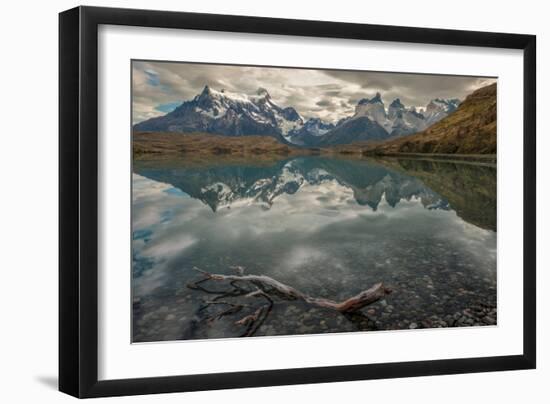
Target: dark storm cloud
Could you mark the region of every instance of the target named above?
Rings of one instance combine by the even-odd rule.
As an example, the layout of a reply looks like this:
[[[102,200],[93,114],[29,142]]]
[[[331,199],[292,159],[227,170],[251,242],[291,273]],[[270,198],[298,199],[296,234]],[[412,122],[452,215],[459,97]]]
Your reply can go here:
[[[215,89],[250,95],[255,94],[259,88],[265,88],[277,104],[283,107],[292,106],[305,118],[318,117],[328,121],[334,121],[353,113],[356,104],[359,99],[373,96],[380,91],[386,106],[394,99],[399,97],[406,106],[424,107],[432,98],[463,98],[477,88],[487,84],[488,80],[482,78],[367,72],[294,69],[179,63],[138,61],[133,63],[133,108],[134,122],[138,122],[164,113],[185,100],[191,99],[201,92],[205,85]]]
[[[321,100],[316,103],[317,106],[326,107],[334,107],[337,105],[331,100],[326,98]]]

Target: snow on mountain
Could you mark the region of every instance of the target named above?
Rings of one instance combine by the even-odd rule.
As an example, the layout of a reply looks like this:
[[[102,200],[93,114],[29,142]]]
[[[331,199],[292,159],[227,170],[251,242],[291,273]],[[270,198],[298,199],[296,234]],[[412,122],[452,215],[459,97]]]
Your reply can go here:
[[[323,136],[319,137],[318,145],[323,146],[328,146],[341,144],[345,144],[362,141],[383,140],[390,138],[389,132],[375,121],[366,116],[355,116],[344,121]]]
[[[406,109],[404,105],[401,102],[399,98],[396,98],[390,105],[388,108],[388,117],[390,120],[394,120],[399,117],[399,115],[403,113]]]
[[[461,101],[457,99],[443,99],[437,98],[430,101],[426,107],[425,112],[425,116],[428,126],[442,119],[449,114],[455,111],[458,107]]]
[[[339,122],[334,129],[327,133],[325,137],[319,141],[320,145],[343,144],[357,141],[380,140],[390,137],[403,136],[419,132],[445,117],[456,109],[461,101],[457,99],[446,100],[440,99],[433,100],[427,105],[425,114],[418,112],[414,106],[407,108],[397,97],[386,109],[380,93],[376,93],[372,99],[364,98],[358,101],[354,115]],[[379,131],[382,127],[384,132]]]
[[[163,116],[150,119],[135,125],[135,129],[141,131],[195,132],[200,131],[231,136],[252,135],[268,135],[285,138],[290,131],[299,129],[303,126],[304,120],[293,107],[282,108],[274,103],[266,89],[260,88],[256,94],[251,96],[228,92],[224,90],[217,91],[206,85],[202,92],[191,100],[183,103],[173,111]]]
[[[320,136],[326,134],[330,130],[334,128],[334,124],[325,122],[318,118],[311,118],[304,124],[303,128],[308,131],[311,135]]]
[[[334,124],[325,122],[318,118],[311,118],[305,122],[303,126],[297,129],[293,129],[289,134],[287,140],[291,143],[302,146],[313,146],[318,144],[319,138],[335,128]]]
[[[377,123],[384,128],[386,132],[391,133],[392,123],[387,114],[385,108],[384,104],[381,98],[381,95],[378,91],[375,96],[371,99],[364,98],[359,101],[356,107],[355,112],[355,116],[356,118],[364,116]]]
[[[392,123],[391,136],[402,136],[415,133],[419,131],[424,130],[428,125],[428,123],[424,116],[421,113],[417,112],[415,107],[411,107],[407,109],[402,108],[393,112],[395,114],[393,118]]]

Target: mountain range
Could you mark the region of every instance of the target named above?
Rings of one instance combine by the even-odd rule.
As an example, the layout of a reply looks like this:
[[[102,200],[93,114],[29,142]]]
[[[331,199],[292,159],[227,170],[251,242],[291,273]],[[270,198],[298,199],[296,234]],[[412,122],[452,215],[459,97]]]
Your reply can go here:
[[[189,101],[185,101],[172,111],[163,116],[155,117],[134,125],[134,131],[175,132],[183,133],[196,132],[203,132],[228,136],[241,136],[260,135],[271,136],[284,143],[297,146],[317,147],[351,143],[359,141],[385,140],[415,133],[424,130],[456,110],[460,103],[459,99],[434,99],[420,112],[414,107],[405,107],[398,97],[386,108],[379,92],[372,99],[364,98],[358,101],[353,114],[335,123],[325,122],[318,118],[305,119],[291,106],[283,108],[275,103],[267,91],[261,87],[254,95],[247,95],[215,90],[206,85],[202,92]]]
[[[402,138],[393,139],[378,145],[372,146],[370,151],[379,154],[406,153],[466,154],[496,154],[497,144],[497,83],[492,84],[478,89],[471,94],[467,96],[454,113],[441,119],[426,129],[416,134]]]

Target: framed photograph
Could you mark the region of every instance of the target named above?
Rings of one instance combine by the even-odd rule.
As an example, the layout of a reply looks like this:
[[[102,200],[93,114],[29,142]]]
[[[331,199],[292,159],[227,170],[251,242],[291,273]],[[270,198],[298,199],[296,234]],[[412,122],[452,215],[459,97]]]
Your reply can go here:
[[[525,35],[157,11],[80,7],[60,13],[60,259],[59,390],[79,398],[478,372],[536,368],[535,197],[535,36]]]

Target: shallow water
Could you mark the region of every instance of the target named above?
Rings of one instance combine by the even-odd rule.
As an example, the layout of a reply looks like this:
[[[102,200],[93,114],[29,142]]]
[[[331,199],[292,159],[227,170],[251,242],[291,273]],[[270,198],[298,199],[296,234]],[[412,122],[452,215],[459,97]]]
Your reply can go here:
[[[266,303],[263,299],[240,296],[224,299],[246,307],[235,313],[216,317],[229,307],[222,304],[205,305],[217,295],[190,288],[189,284],[202,277],[195,267],[212,273],[235,274],[234,266],[243,266],[245,274],[266,275],[295,288],[308,295],[341,301],[381,281],[393,290],[391,294],[352,316],[300,302],[276,298],[272,308],[254,335],[280,335],[496,324],[496,169],[490,166],[461,163],[390,159],[378,160],[359,160],[318,157],[301,157],[247,166],[210,162],[198,164],[183,161],[137,161],[133,167],[133,342],[234,337],[241,336],[246,326],[234,323]],[[209,281],[208,288],[218,291],[229,286]]]

